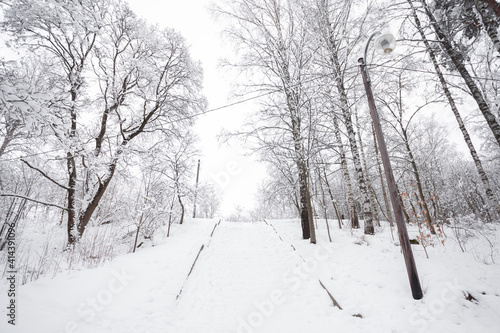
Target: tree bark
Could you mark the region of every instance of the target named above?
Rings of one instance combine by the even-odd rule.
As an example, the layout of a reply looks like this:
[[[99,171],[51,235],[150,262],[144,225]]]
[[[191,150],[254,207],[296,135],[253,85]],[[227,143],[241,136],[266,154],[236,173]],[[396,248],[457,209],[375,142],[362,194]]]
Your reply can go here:
[[[455,49],[445,33],[440,26],[425,0],[420,0],[424,6],[424,9],[437,36],[444,50],[454,65],[458,72],[459,72],[477,104],[491,130],[496,141],[500,146],[500,125],[495,116],[491,111],[489,106],[483,94],[468,71],[463,62],[463,56]]]
[[[328,190],[332,204],[332,205],[334,209],[338,220],[339,228],[340,229],[342,229],[342,220],[340,215],[338,211],[337,205],[336,205],[334,197],[327,177],[326,170],[327,169],[323,168],[324,180]]]
[[[329,241],[332,242],[332,239],[330,234],[330,230],[328,222],[327,206],[326,205],[325,193],[321,178],[321,176],[319,168],[317,169],[318,177],[318,181],[320,186],[321,194],[321,203],[323,210],[324,217],[327,229],[328,237],[329,237]]]
[[[181,209],[181,215],[179,224],[183,224],[184,218],[184,213],[185,211],[183,202],[182,202],[180,194],[178,193],[177,195],[178,201],[180,205]]]
[[[500,53],[500,41],[498,35],[497,30],[494,25],[490,18],[488,17],[487,8],[487,2],[483,0],[476,0],[476,6],[480,15],[483,26],[498,53]]]
[[[117,156],[111,163],[108,167],[108,173],[103,180],[99,180],[99,184],[95,187],[95,191],[92,195],[92,198],[88,204],[87,207],[83,207],[81,212],[79,215],[79,222],[77,227],[78,233],[78,237],[82,236],[85,230],[85,229],[104,194],[111,181],[115,171],[118,161]]]
[[[500,17],[500,6],[496,0],[484,0],[496,15],[499,19]]]
[[[375,233],[373,223],[372,217],[371,204],[368,191],[367,189],[364,175],[360,160],[360,158],[351,117],[350,113],[347,109],[347,100],[341,99],[343,105],[342,109],[344,120],[347,130],[348,139],[349,141],[355,169],[356,173],[361,196],[364,224],[364,233],[372,235]],[[345,94],[345,91],[342,93]]]
[[[172,222],[172,214],[175,201],[175,195],[173,195],[172,201],[170,207],[169,217],[168,224],[167,233],[167,237],[171,236],[170,235],[170,231]]]
[[[350,209],[349,213],[351,221],[351,228],[359,228],[359,222],[357,212],[355,206],[354,196],[352,190],[352,186],[348,168],[347,161],[342,140],[340,133],[340,129],[338,123],[337,117],[334,115],[333,119],[334,127],[334,132],[339,149],[340,160],[346,186],[347,193],[348,205]]]
[[[404,140],[405,147],[407,151],[415,178],[418,191],[418,196],[416,197],[420,199],[420,204],[422,208],[426,220],[424,221],[428,226],[431,234],[436,234],[435,230],[433,226],[432,221],[425,196],[423,192],[423,189],[417,165],[412,151],[410,147],[409,142],[406,131],[401,123],[400,123],[403,136]]]
[[[74,153],[70,147],[70,150],[66,152],[67,158],[68,187],[67,192],[68,204],[67,206],[68,212],[67,216],[68,220],[67,225],[68,245],[74,245],[78,240],[80,235],[79,235],[77,218],[76,195],[76,188],[77,176],[76,163]],[[77,126],[76,116],[76,104],[78,87],[72,87],[71,96],[71,109],[70,113],[71,121],[71,127],[69,133],[70,142],[75,139]],[[71,76],[68,80],[72,81]]]
[[[432,49],[428,40],[425,35],[416,11],[411,1],[408,1],[412,9],[412,14],[417,28],[425,45],[430,58],[432,62],[444,93],[457,122],[468,148],[475,165],[484,187],[488,199],[495,209],[500,216],[500,204],[492,190],[488,177],[482,165],[481,161],[463,121],[447,83],[442,72],[433,49]]]
[[[316,233],[317,223],[315,228],[313,210],[311,199],[311,195],[309,179],[309,175],[307,177],[307,190],[306,194],[307,194],[308,213],[308,217],[310,232],[310,243],[315,244],[316,244]],[[307,174],[309,174],[308,170],[308,167],[306,170]]]
[[[362,168],[354,129],[349,108],[348,99],[343,80],[342,68],[341,68],[337,52],[337,42],[333,39],[333,32],[328,40],[330,44],[330,55],[333,68],[333,74],[336,82],[336,86],[340,100],[340,106],[347,131],[348,139],[356,173],[361,196],[363,214],[364,224],[364,233],[367,234],[373,235],[375,232],[373,224],[370,198]]]
[[[378,211],[375,202],[376,202],[375,195],[373,190],[368,172],[368,168],[367,166],[363,143],[361,135],[361,131],[359,123],[357,108],[355,106],[355,113],[356,125],[358,132],[358,139],[360,147],[361,155],[361,159],[363,164],[364,172],[366,179],[366,183],[368,190],[370,198],[372,213],[378,226],[381,227],[378,215]]]

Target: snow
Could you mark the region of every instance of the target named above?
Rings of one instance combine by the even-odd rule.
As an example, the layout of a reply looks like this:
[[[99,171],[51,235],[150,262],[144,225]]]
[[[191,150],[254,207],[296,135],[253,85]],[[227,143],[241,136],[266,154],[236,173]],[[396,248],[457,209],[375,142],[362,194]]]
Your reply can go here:
[[[305,332],[499,332],[500,323],[500,264],[481,264],[471,253],[463,253],[449,240],[442,246],[428,247],[429,260],[419,245],[412,245],[425,297],[417,301],[412,299],[403,259],[399,247],[392,241],[388,227],[378,228],[375,236],[363,236],[363,230],[338,229],[337,222],[331,224],[333,243],[328,242],[324,220],[318,220],[318,245],[301,239],[300,221],[296,220],[272,220],[248,223],[222,221],[211,235],[218,220],[195,220],[189,220],[171,237],[163,239],[157,246],[138,249],[137,253],[118,256],[103,267],[60,274],[53,279],[43,278],[19,287],[17,326],[7,325],[6,308],[2,305],[0,332],[45,333],[73,332],[90,333],[132,332],[151,333],[161,332],[196,333]],[[336,308],[319,281],[323,283],[343,309]],[[6,284],[2,281],[0,293],[1,304],[6,304]],[[204,246],[190,276],[186,278],[202,244]],[[463,293],[470,293],[477,301],[467,301]]]

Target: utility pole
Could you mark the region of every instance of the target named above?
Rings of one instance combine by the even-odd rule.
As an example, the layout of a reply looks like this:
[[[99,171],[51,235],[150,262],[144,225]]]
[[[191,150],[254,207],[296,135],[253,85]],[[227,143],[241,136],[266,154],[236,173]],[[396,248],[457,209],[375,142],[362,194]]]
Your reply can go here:
[[[397,226],[400,244],[402,249],[410,284],[413,298],[417,300],[423,298],[423,293],[419,279],[417,270],[408,236],[406,225],[403,218],[403,211],[399,199],[397,187],[384,138],[371,87],[371,84],[364,59],[360,57],[359,62],[368,101],[370,111],[377,140],[388,185],[390,196]],[[373,36],[367,41],[369,42]],[[366,58],[366,50],[365,55]]]
[[[193,213],[193,218],[196,218],[196,202],[197,198],[198,184],[199,180],[200,164],[200,158],[198,161],[197,172],[195,188],[194,200]]]

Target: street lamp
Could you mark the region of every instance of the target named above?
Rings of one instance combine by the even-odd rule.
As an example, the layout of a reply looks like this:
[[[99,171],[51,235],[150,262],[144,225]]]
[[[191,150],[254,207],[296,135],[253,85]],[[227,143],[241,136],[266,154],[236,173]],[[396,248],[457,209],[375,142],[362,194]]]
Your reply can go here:
[[[399,238],[406,266],[413,298],[417,300],[422,298],[423,294],[407,231],[406,225],[403,219],[403,211],[400,202],[397,189],[387,149],[375,103],[371,87],[371,82],[365,60],[367,57],[367,50],[371,41],[375,36],[380,35],[380,32],[375,32],[369,38],[366,44],[364,52],[364,58],[358,59],[362,75],[374,128],[377,139],[390,194],[393,209],[398,230]],[[382,54],[387,54],[392,52],[396,46],[394,37],[390,34],[385,34],[378,37],[375,42],[375,49]]]

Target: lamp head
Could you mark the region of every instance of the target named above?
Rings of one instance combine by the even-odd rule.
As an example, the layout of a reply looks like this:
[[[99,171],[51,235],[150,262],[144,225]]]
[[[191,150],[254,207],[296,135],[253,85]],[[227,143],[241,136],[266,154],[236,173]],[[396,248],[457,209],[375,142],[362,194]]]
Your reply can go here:
[[[383,54],[388,54],[392,52],[396,46],[396,41],[393,35],[389,33],[381,35],[375,40],[375,48],[378,53]]]

